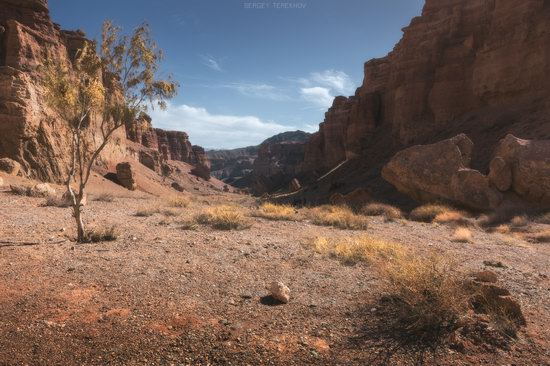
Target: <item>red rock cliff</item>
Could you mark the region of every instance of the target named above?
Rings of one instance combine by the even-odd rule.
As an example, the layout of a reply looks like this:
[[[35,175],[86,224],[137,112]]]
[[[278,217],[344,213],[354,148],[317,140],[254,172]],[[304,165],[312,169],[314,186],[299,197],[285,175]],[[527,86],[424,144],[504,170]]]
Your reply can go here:
[[[479,147],[478,155],[489,156],[496,143],[509,132],[524,138],[550,138],[550,88],[550,1],[543,0],[427,0],[421,16],[414,18],[409,26],[404,29],[403,37],[390,54],[383,58],[371,60],[364,65],[364,82],[353,97],[337,97],[319,129],[309,141],[301,171],[322,174],[340,163],[358,156],[370,156],[380,153],[373,150],[371,138],[382,130],[391,131],[392,143],[385,148],[395,151],[404,146],[420,143],[433,142],[465,131]]]

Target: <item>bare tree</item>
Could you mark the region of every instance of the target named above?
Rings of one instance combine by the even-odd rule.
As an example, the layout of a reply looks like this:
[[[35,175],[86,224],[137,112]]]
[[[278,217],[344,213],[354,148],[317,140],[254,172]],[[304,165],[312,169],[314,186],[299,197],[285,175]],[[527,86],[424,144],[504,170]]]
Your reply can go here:
[[[143,24],[136,29],[131,36],[120,36],[121,29],[105,21],[99,46],[96,42],[86,42],[71,64],[62,64],[49,54],[42,73],[47,104],[57,112],[60,118],[67,122],[71,132],[70,163],[65,183],[76,223],[78,242],[86,242],[88,238],[82,217],[82,204],[93,167],[101,153],[111,141],[114,133],[128,121],[133,121],[138,115],[156,104],[162,109],[166,109],[166,101],[177,94],[178,84],[170,79],[157,79],[159,65],[164,56],[152,39],[148,24]]]

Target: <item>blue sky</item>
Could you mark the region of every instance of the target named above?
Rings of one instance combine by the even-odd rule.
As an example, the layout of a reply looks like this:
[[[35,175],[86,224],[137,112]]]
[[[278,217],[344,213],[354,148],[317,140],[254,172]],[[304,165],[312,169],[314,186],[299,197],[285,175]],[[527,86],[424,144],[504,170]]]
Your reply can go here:
[[[166,56],[162,69],[165,74],[172,74],[181,85],[179,95],[172,100],[167,111],[150,111],[156,127],[189,132],[192,143],[209,148],[229,148],[254,145],[279,132],[298,129],[314,132],[335,95],[352,95],[363,79],[363,62],[375,57],[384,56],[401,37],[401,29],[410,23],[411,18],[420,14],[423,0],[216,0],[48,0],[53,20],[66,29],[83,29],[90,38],[98,38],[103,20],[109,19],[129,32],[145,20],[150,24],[154,37]]]

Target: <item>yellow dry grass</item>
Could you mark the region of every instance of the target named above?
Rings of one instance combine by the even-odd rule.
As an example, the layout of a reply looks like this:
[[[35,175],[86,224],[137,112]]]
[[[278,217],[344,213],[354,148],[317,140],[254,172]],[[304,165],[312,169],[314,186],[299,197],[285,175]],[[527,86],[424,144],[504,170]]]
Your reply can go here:
[[[292,206],[288,205],[282,205],[271,203],[263,203],[253,214],[254,216],[264,218],[270,220],[285,220],[294,221],[299,219],[296,209]]]
[[[394,220],[402,218],[402,213],[400,209],[396,207],[387,204],[379,203],[370,203],[365,206],[361,209],[361,213],[368,216],[384,216],[388,220]]]
[[[425,222],[432,222],[437,216],[452,212],[456,212],[456,210],[451,207],[441,204],[428,204],[417,207],[411,212],[409,218],[414,221]]]
[[[167,202],[167,203],[170,207],[179,208],[186,208],[191,204],[191,200],[188,197],[181,195],[177,196],[175,196],[170,198]]]
[[[468,243],[472,242],[472,233],[468,228],[460,227],[462,228],[457,228],[454,232],[451,238],[452,242]]]
[[[345,206],[324,205],[319,207],[312,208],[307,211],[307,217],[316,225],[327,226],[331,226],[342,229],[365,230],[368,228],[368,220],[365,216],[354,214],[352,210]]]
[[[544,230],[544,231],[532,234],[530,237],[531,240],[535,242],[542,243],[550,243],[550,230]]]
[[[360,262],[372,263],[387,260],[391,260],[405,256],[406,250],[402,245],[373,238],[365,235],[365,236],[336,239],[332,239],[324,237],[318,237],[312,242],[313,249],[319,253],[329,255],[345,263],[352,264]]]
[[[240,207],[225,205],[221,205],[219,206],[211,207],[206,209],[195,217],[195,221],[199,224],[206,225],[218,230],[242,230],[250,227],[251,225],[246,216],[246,210]]]
[[[434,218],[433,222],[443,224],[466,225],[471,224],[465,212],[454,210],[438,213]]]
[[[396,312],[393,325],[398,333],[404,336],[419,337],[426,340],[432,337],[438,337],[440,332],[453,329],[463,316],[467,315],[469,300],[469,294],[465,288],[462,276],[455,269],[455,263],[447,259],[442,255],[434,253],[422,256],[413,254],[406,257],[397,257],[381,268],[381,273],[386,283],[385,290],[395,306]]]

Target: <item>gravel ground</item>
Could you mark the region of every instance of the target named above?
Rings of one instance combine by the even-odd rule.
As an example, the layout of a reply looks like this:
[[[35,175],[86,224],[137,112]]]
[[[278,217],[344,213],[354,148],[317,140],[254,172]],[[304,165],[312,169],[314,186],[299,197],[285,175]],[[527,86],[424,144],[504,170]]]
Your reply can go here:
[[[72,218],[68,209],[42,206],[44,199],[14,196],[0,191],[0,365],[353,365],[378,364],[388,348],[374,330],[383,320],[383,311],[374,310],[380,295],[381,278],[367,265],[348,266],[314,252],[307,244],[317,236],[354,236],[362,232],[315,226],[307,222],[269,221],[253,217],[253,226],[246,230],[223,232],[200,226],[195,230],[183,230],[178,222],[181,218],[155,214],[149,218],[134,215],[140,208],[167,204],[155,197],[116,197],[113,202],[89,202],[84,216],[92,225],[115,225],[120,235],[115,242],[81,245],[72,242]],[[499,274],[501,285],[509,289],[521,303],[528,325],[508,350],[478,347],[460,353],[447,349],[440,352],[435,362],[444,365],[550,365],[549,345],[550,333],[549,272],[550,244],[530,244],[522,239],[473,229],[473,244],[451,243],[452,227],[403,221],[385,222],[380,218],[372,218],[368,233],[373,236],[415,247],[421,252],[435,250],[457,259],[465,271],[482,270],[486,260],[502,261],[507,267],[493,270]],[[192,215],[208,205],[230,202],[250,207],[255,203],[250,197],[219,193],[201,198],[188,208],[180,209],[182,217]],[[271,281],[282,281],[291,288],[291,301],[284,306],[269,302],[265,288]],[[388,364],[397,365],[411,363],[408,351],[397,351]]]

